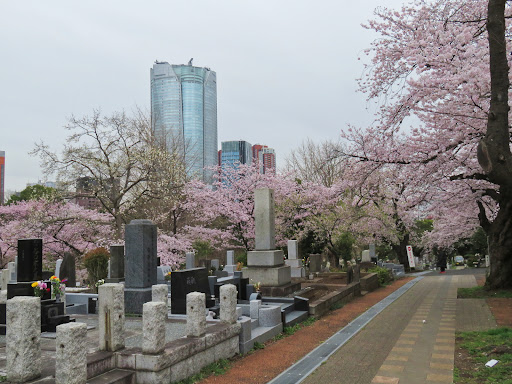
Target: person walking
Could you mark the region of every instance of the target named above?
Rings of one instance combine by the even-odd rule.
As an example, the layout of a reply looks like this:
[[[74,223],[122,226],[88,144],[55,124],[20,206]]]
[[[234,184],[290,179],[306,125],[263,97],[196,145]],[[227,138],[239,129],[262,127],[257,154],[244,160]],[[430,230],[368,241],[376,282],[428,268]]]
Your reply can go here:
[[[440,273],[445,273],[445,271],[447,264],[447,255],[444,249],[440,248],[442,249],[439,249],[437,259],[437,265],[440,269]]]

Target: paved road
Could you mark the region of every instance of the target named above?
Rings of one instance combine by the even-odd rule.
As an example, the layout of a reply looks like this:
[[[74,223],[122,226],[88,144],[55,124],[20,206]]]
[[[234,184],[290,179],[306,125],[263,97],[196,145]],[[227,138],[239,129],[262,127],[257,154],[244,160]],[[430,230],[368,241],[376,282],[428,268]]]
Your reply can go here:
[[[480,300],[473,301],[457,300],[457,288],[477,285],[474,274],[483,272],[474,270],[452,270],[445,274],[434,273],[428,274],[399,298],[380,313],[318,368],[301,382],[309,384],[321,383],[362,384],[386,384],[452,383],[455,339],[455,330],[469,322],[469,329],[487,329],[496,325],[488,308]]]

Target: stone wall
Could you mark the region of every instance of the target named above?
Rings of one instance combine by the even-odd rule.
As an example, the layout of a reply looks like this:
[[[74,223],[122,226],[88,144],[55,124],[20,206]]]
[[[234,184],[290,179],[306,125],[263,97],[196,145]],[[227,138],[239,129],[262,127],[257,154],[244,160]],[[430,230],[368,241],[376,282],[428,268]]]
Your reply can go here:
[[[362,277],[361,277],[360,281],[361,287],[361,291],[365,291],[370,292],[378,288],[379,287],[379,283],[378,276],[376,273],[369,273]]]

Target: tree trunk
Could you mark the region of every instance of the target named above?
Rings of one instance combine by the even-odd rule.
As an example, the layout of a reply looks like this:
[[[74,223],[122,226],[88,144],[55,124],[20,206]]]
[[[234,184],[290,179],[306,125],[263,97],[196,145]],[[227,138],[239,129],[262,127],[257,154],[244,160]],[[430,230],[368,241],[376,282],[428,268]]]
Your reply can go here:
[[[410,236],[411,235],[407,234],[401,239],[399,244],[391,244],[392,248],[396,255],[398,259],[400,264],[403,264],[406,270],[409,270],[409,266],[407,252],[406,246],[409,245],[409,240]]]
[[[487,281],[487,285],[492,288],[512,287],[512,155],[510,151],[509,111],[508,98],[509,84],[509,72],[505,34],[505,8],[506,0],[489,0],[488,7],[487,28],[489,44],[491,87],[491,95],[486,134],[479,144],[477,153],[479,163],[490,181],[500,187],[498,191],[492,195],[499,207],[498,215],[491,221],[487,218],[483,204],[479,202],[480,213],[479,218],[481,224],[488,236],[489,252],[491,267],[490,274]]]
[[[509,199],[507,204],[500,205],[500,210],[496,218],[488,227],[488,238],[490,261],[490,272],[488,276],[486,284],[490,289],[505,288],[512,288],[512,199]]]

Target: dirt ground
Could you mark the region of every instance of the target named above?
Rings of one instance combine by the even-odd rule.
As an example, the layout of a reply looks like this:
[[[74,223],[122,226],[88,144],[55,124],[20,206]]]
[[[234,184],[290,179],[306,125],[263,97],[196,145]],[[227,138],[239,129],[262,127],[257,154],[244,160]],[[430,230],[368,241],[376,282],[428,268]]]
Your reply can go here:
[[[257,350],[249,355],[239,358],[232,362],[231,367],[227,373],[219,376],[212,376],[199,382],[203,384],[264,384],[278,375],[340,329],[372,306],[377,303],[413,278],[403,278],[390,285],[369,293],[350,302],[341,308],[331,312],[311,325],[301,329],[292,335],[274,342],[267,342],[263,350]]]

